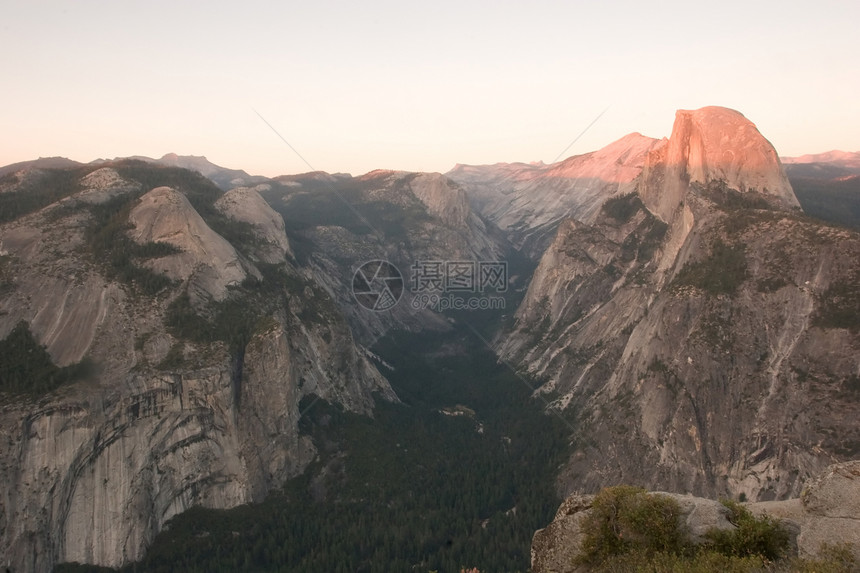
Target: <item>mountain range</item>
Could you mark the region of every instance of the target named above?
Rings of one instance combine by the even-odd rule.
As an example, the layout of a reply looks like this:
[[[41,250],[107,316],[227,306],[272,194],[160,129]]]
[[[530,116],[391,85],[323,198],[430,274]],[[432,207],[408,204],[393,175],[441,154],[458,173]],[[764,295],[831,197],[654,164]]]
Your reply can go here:
[[[15,571],[42,571],[70,561],[118,568],[139,561],[170,521],[194,506],[222,509],[264,501],[290,480],[305,475],[316,498],[332,497],[351,451],[340,447],[325,416],[303,427],[317,401],[371,421],[382,410],[420,408],[423,389],[394,381],[409,365],[392,366],[399,351],[391,339],[432,334],[444,342],[415,350],[443,371],[468,358],[462,336],[480,341],[532,396],[527,401],[564,426],[564,456],[548,475],[558,496],[624,482],[667,491],[765,501],[797,496],[804,481],[832,463],[860,456],[857,401],[860,346],[860,152],[782,158],[749,119],[732,109],[679,110],[670,137],[656,140],[634,132],[600,150],[549,164],[458,165],[446,174],[375,171],[358,177],[317,172],[269,179],[215,166],[202,157],[126,158],[82,164],[58,157],[0,167],[0,476],[0,554]],[[354,293],[359,269],[381,272],[380,260],[398,270],[394,305],[381,311],[364,308]],[[456,263],[464,269],[504,262],[505,280],[490,293],[456,283],[420,283]],[[483,394],[426,409],[428,419],[488,420],[511,405],[474,408],[491,391],[484,380],[474,382]],[[443,312],[429,303],[449,295],[476,300],[495,295],[501,303],[492,310]],[[517,442],[535,451],[557,438],[524,433]],[[487,424],[482,437],[510,445]]]

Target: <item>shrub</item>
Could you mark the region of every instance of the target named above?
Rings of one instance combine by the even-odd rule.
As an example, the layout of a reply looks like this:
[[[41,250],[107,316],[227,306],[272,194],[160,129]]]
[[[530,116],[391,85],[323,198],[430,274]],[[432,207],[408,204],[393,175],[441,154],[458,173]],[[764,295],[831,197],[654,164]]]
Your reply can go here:
[[[594,564],[613,556],[636,551],[644,551],[647,555],[659,552],[678,553],[685,549],[686,538],[680,524],[681,510],[676,501],[668,497],[647,493],[644,489],[628,486],[617,486],[604,489],[595,497],[590,514],[585,518],[582,529],[586,531],[579,562]]]
[[[826,543],[821,546],[817,558],[813,559],[794,559],[791,563],[791,571],[799,573],[854,573],[859,570],[857,567],[858,563],[850,547],[847,543],[835,544],[828,544]]]
[[[788,533],[777,520],[768,516],[754,517],[750,511],[738,503],[730,500],[723,500],[722,503],[730,510],[729,521],[737,527],[732,530],[719,530],[713,529],[706,534],[710,547],[721,554],[740,557],[759,556],[769,560],[777,560],[785,554],[789,545],[789,537]]]
[[[651,573],[712,573],[716,571],[723,573],[758,573],[764,571],[765,561],[759,557],[736,557],[728,556],[712,551],[701,551],[693,555],[685,555],[663,552],[650,555],[639,550],[625,554],[611,557],[601,564],[597,569],[602,573],[630,573],[634,572]]]
[[[825,564],[829,567],[851,567],[850,553],[840,548],[823,556],[821,561],[787,560],[775,561],[783,557],[789,546],[788,532],[775,520],[767,516],[755,517],[746,508],[732,501],[721,502],[730,510],[729,520],[736,526],[731,531],[711,530],[706,535],[706,543],[695,547],[689,540],[688,533],[682,525],[680,507],[674,499],[630,486],[604,488],[595,498],[591,510],[580,525],[585,537],[575,563],[603,573],[624,573],[638,571],[653,573],[679,573],[720,571],[724,573],[747,573],[778,570],[774,566],[789,566],[791,571],[812,571],[817,564]],[[834,573],[848,569],[824,568],[820,570]]]

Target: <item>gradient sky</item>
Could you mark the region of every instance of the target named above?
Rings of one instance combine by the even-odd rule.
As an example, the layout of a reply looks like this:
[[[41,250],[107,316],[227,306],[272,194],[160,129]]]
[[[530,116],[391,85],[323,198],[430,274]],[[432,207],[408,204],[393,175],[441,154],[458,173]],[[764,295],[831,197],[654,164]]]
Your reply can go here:
[[[259,112],[315,169],[358,174],[377,168],[446,172],[457,163],[554,160],[602,110],[609,109],[565,155],[593,151],[634,130],[656,138],[669,135],[676,110],[721,105],[737,109],[753,121],[783,156],[835,150],[860,151],[860,2],[605,2],[384,2],[286,2],[247,0],[228,4],[213,2],[5,1],[0,12],[0,54],[3,78],[0,90],[0,165],[59,154],[80,161],[134,155],[160,156],[168,152],[204,156],[217,164],[270,176],[311,170],[254,112]]]

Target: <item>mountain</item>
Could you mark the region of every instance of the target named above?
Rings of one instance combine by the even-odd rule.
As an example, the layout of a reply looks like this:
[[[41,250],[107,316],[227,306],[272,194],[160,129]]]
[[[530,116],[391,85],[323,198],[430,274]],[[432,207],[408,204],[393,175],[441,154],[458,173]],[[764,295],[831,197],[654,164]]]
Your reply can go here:
[[[567,217],[589,222],[599,211],[600,206],[608,197],[632,191],[636,179],[643,167],[646,154],[652,149],[661,145],[660,141],[633,133],[597,151],[573,157],[549,165],[516,163],[479,166],[458,165],[446,175],[463,186],[472,204],[479,213],[509,235],[512,243],[533,258],[539,258],[547,246],[560,222]]]
[[[223,193],[199,174],[130,160],[37,174],[0,195],[6,217],[0,229],[0,429],[9,439],[0,444],[2,487],[0,553],[15,570],[43,572],[62,560],[116,566],[138,559],[168,519],[193,505],[221,509],[260,500],[311,463],[317,451],[308,437],[299,434],[300,402],[306,396],[322,398],[349,411],[370,414],[376,397],[397,400],[388,384],[355,341],[340,311],[322,287],[278,253],[289,254],[282,220],[250,190]]]
[[[795,157],[782,157],[781,160],[786,165],[830,164],[848,169],[860,170],[860,152],[850,152],[834,150],[832,151],[816,154],[811,154]]]
[[[0,167],[0,178],[22,171],[44,169],[60,169],[76,167],[82,165],[76,161],[61,157],[51,157],[49,158],[40,158],[35,160],[20,162]]]
[[[94,161],[89,164],[99,166],[121,161],[122,159],[141,161],[169,167],[176,167],[190,170],[199,173],[216,184],[222,191],[227,191],[235,187],[252,186],[269,181],[266,177],[249,175],[246,171],[221,167],[209,161],[205,156],[181,156],[174,153],[168,153],[158,159],[142,156],[135,156],[110,160],[100,159]],[[51,157],[11,164],[0,168],[0,185],[2,185],[2,179],[21,171],[26,171],[36,169],[44,170],[51,169],[67,169],[81,166],[84,164],[62,157]]]
[[[547,164],[459,165],[447,174],[376,170],[361,176],[316,172],[262,180],[214,166],[202,158],[126,159],[85,165],[41,160],[5,169],[0,179],[0,432],[0,565],[35,572],[68,561],[149,570],[287,569],[292,570],[522,570],[528,566],[528,541],[565,495],[624,482],[674,492],[764,501],[796,496],[806,478],[859,453],[857,357],[860,353],[860,233],[810,217],[799,181],[851,181],[850,167],[835,163],[783,163],[755,125],[733,109],[679,110],[670,138],[659,140],[633,133],[598,151]],[[834,196],[819,192],[819,203],[834,211]]]
[[[398,399],[374,364],[385,366],[367,347],[391,329],[449,330],[450,319],[426,306],[413,304],[410,268],[421,261],[497,261],[509,247],[499,232],[473,212],[461,187],[443,175],[379,171],[360,177],[315,173],[281,178],[251,187],[236,187],[224,193],[200,173],[147,161],[121,160],[62,169],[30,170],[1,194],[0,257],[0,357],[0,428],[15,439],[0,447],[0,473],[5,484],[0,549],[21,570],[41,570],[63,561],[119,566],[138,560],[168,521],[190,507],[225,508],[261,500],[320,457],[320,443],[299,429],[299,420],[318,399],[343,411],[370,416],[379,403]],[[401,269],[402,301],[383,313],[357,305],[354,277],[364,263],[385,259]],[[36,370],[9,358],[22,350],[40,357]]]
[[[416,287],[419,267],[425,263],[444,266],[448,262],[508,261],[511,249],[506,239],[496,228],[473,211],[461,186],[439,173],[412,173],[392,171],[374,171],[362,176],[334,175],[319,172],[277,178],[260,190],[261,196],[283,217],[298,263],[309,270],[339,304],[360,340],[370,345],[391,329],[419,330],[448,328],[448,319],[428,308],[430,293],[438,296],[441,292],[425,293]],[[402,300],[385,312],[371,312],[356,303],[352,281],[362,264],[381,259],[393,265],[403,280]],[[513,278],[517,266],[511,263],[508,274]]]
[[[124,159],[142,161],[165,166],[182,168],[197,172],[214,182],[220,189],[227,191],[235,187],[250,186],[266,182],[268,178],[261,176],[253,176],[242,170],[230,169],[219,166],[211,162],[205,156],[182,156],[171,152],[158,159],[141,156],[133,156]],[[111,161],[116,162],[124,158],[117,158],[113,160],[97,160],[92,164],[100,164]]]
[[[633,193],[608,198],[592,221],[565,220],[541,259],[510,333],[499,337],[498,350],[502,357],[542,383],[537,391],[576,426],[576,450],[561,473],[558,486],[564,493],[623,482],[659,489],[762,500],[798,495],[802,481],[834,461],[858,456],[860,449],[856,425],[857,364],[853,357],[860,355],[858,314],[860,234],[803,217],[773,148],[740,113],[721,107],[678,112],[670,139],[649,152]]]
[[[670,221],[692,185],[706,185],[713,181],[722,182],[725,187],[745,194],[754,193],[782,207],[799,207],[798,203],[773,147],[743,115],[733,110],[717,107],[708,107],[693,111],[681,110],[677,112],[671,136],[666,145],[652,151],[647,156],[638,190],[646,207],[663,221]]]

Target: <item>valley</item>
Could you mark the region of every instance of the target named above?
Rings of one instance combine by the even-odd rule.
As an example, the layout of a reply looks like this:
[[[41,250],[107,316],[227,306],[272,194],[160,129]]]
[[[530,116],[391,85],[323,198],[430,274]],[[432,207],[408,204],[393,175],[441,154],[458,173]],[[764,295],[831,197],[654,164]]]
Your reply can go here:
[[[320,455],[303,473],[272,493],[262,504],[241,506],[228,511],[192,510],[176,517],[156,539],[143,561],[121,569],[125,571],[233,571],[237,570],[332,571],[457,571],[468,566],[490,571],[525,571],[529,563],[529,546],[533,532],[552,517],[559,502],[553,481],[555,469],[565,457],[569,421],[543,414],[539,403],[530,399],[530,388],[507,368],[496,363],[495,356],[465,327],[446,334],[419,334],[384,338],[373,350],[390,366],[385,369],[401,404],[378,400],[372,418],[353,414],[312,396],[302,402],[301,432],[311,438]],[[74,567],[61,566],[56,571],[76,571]]]
[[[0,554],[14,571],[171,571],[265,570],[280,571],[526,571],[532,534],[550,522],[563,497],[623,483],[664,491],[766,503],[799,496],[806,482],[834,463],[860,457],[857,400],[860,346],[860,236],[854,211],[856,168],[852,154],[782,160],[753,123],[732,109],[678,110],[671,136],[660,140],[633,133],[599,150],[551,164],[459,165],[446,174],[375,171],[359,176],[316,172],[262,179],[194,157],[132,158],[81,164],[55,157],[0,168]],[[384,310],[371,310],[358,299],[356,271],[374,260],[399,273],[361,282],[365,291],[399,281]],[[484,310],[435,310],[420,302],[429,295],[500,301]],[[480,265],[505,269],[501,284],[474,286]]]

